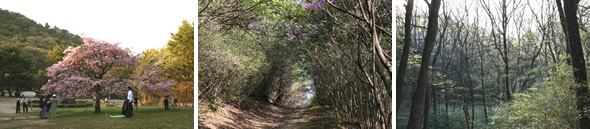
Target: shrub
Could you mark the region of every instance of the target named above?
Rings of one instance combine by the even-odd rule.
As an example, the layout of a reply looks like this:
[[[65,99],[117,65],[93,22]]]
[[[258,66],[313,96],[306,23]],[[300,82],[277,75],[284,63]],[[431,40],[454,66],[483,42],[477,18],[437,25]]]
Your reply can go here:
[[[562,62],[559,66],[552,66],[546,69],[550,75],[541,82],[536,84],[526,92],[514,94],[514,99],[510,102],[504,104],[503,107],[498,107],[494,108],[495,115],[491,117],[492,119],[492,125],[496,128],[576,128],[576,108],[573,89],[574,83],[574,79],[572,73],[572,67]]]
[[[209,105],[208,105],[210,109],[214,110],[212,111],[217,111],[217,110],[220,106],[221,102],[221,98],[220,100],[219,96],[215,96],[211,97],[211,99]]]

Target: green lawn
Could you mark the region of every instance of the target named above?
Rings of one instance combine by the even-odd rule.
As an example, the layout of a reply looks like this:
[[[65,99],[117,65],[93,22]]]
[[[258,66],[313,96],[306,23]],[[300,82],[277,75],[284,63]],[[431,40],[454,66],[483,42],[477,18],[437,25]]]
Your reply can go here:
[[[181,110],[165,110],[162,108],[144,108],[140,107],[138,111],[134,111],[134,117],[129,119],[125,118],[115,118],[105,117],[105,112],[109,115],[121,115],[121,107],[101,107],[103,113],[98,114],[94,112],[94,107],[88,107],[86,108],[58,108],[57,114],[57,118],[53,119],[39,119],[39,111],[37,107],[34,111],[18,116],[29,116],[29,119],[17,119],[1,121],[0,128],[80,128],[190,128],[194,128],[194,119],[193,114],[194,110],[183,109]],[[50,117],[50,112],[48,112],[46,117]],[[35,115],[37,117],[30,118]]]

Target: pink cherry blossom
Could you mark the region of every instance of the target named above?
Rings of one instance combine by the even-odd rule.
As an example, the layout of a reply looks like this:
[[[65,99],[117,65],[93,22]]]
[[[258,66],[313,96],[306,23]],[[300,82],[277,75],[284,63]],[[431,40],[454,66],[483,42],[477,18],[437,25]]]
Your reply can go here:
[[[167,79],[158,74],[162,72],[162,68],[160,66],[148,63],[138,66],[138,68],[134,78],[135,81],[131,82],[133,85],[138,87],[140,93],[145,93],[151,95],[155,95],[160,94],[164,91],[169,90],[173,84],[177,83],[173,80]],[[162,61],[161,57],[160,58],[155,60],[159,61]]]
[[[47,68],[48,72],[47,75],[50,79],[41,89],[44,94],[56,94],[61,102],[73,102],[74,99],[81,98],[92,98],[93,96],[116,95],[122,95],[127,92],[126,87],[131,85],[132,80],[127,78],[119,78],[110,71],[115,67],[127,67],[136,65],[136,56],[132,56],[130,49],[123,49],[117,46],[119,44],[112,44],[108,42],[87,37],[83,37],[84,44],[76,47],[70,47],[64,51],[65,55],[64,60],[52,65],[51,67]]]

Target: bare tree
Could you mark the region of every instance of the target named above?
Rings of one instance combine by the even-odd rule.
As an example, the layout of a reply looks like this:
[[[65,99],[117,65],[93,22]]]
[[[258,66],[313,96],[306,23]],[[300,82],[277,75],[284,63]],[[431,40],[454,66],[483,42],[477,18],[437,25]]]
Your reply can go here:
[[[420,128],[420,125],[424,111],[425,96],[429,70],[430,58],[434,45],[434,43],[438,29],[438,14],[440,6],[441,0],[432,0],[430,7],[430,11],[428,21],[428,27],[424,50],[423,50],[421,63],[417,86],[413,94],[409,121],[408,126],[409,129],[413,129]]]
[[[502,41],[501,47],[499,47],[498,43],[494,41],[494,46],[499,52],[501,56],[504,63],[504,75],[503,75],[505,83],[505,88],[506,100],[509,101],[513,98],[510,91],[509,70],[509,59],[508,55],[510,50],[508,47],[507,30],[509,23],[514,13],[520,6],[520,1],[512,0],[508,2],[506,0],[502,0],[499,7],[497,9],[501,11],[497,13],[501,16],[494,15],[489,4],[486,0],[481,0],[482,6],[485,11],[492,22],[491,22],[493,30],[492,34],[495,39],[496,37],[494,31],[498,31],[500,33]],[[508,3],[512,3],[511,6],[510,11],[508,11]],[[498,16],[499,21],[499,25],[496,21]]]

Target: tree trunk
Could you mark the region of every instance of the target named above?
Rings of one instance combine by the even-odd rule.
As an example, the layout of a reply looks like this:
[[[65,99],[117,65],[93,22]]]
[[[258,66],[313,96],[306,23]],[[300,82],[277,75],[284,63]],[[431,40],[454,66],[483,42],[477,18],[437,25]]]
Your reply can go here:
[[[470,87],[469,90],[470,88],[471,100],[471,104],[472,108],[471,111],[472,115],[471,120],[472,124],[471,122],[471,128],[473,129],[474,127],[474,125],[475,113],[474,109],[475,111],[474,93],[472,79],[470,74],[468,65],[469,65],[468,61],[466,61],[466,65],[467,67],[466,69],[469,83]]]
[[[439,126],[438,125],[438,121],[437,116],[438,116],[437,111],[438,110],[436,100],[437,99],[436,96],[435,92],[436,90],[434,86],[433,87],[432,85],[431,90],[433,101],[432,103],[433,107],[433,115],[435,119],[434,120],[435,127]]]
[[[502,24],[502,29],[503,31],[501,33],[503,44],[503,55],[504,69],[505,88],[505,92],[507,99],[507,101],[510,101],[512,98],[510,89],[509,76],[509,63],[508,52],[509,50],[507,44],[507,28],[509,21],[507,14],[507,5],[506,0],[503,0],[502,3],[501,7],[502,11],[502,20],[501,18]]]
[[[428,25],[427,34],[425,40],[425,46],[422,55],[421,65],[419,74],[417,82],[418,82],[417,86],[413,94],[409,120],[408,127],[410,129],[415,129],[420,128],[420,124],[424,111],[425,96],[428,77],[430,59],[433,47],[434,47],[434,41],[436,37],[436,34],[438,30],[438,14],[440,6],[440,0],[432,0],[428,21]]]
[[[423,123],[423,128],[426,129],[428,128],[429,113],[430,101],[429,103],[430,99],[430,96],[431,98],[430,94],[426,93],[424,112]],[[426,89],[427,92],[428,90],[430,87],[431,86],[427,86]]]
[[[95,113],[101,113],[100,103],[100,99],[103,97],[100,95],[100,86],[97,86],[95,90],[96,97],[95,102]]]
[[[480,65],[481,69],[480,67],[481,73],[481,83],[483,92],[482,94],[482,98],[484,109],[484,114],[486,125],[488,122],[487,110],[486,99],[486,89],[484,81],[485,81],[484,76],[485,78],[485,73],[483,63],[484,61],[483,56],[481,52],[481,46],[480,48]]]
[[[11,90],[9,85],[8,87],[7,85],[7,89],[9,90],[7,90],[10,97],[14,97],[14,95],[13,95]]]
[[[411,37],[411,21],[413,6],[414,0],[408,0],[408,2],[406,6],[406,13],[404,27],[405,36],[404,39],[404,46],[402,52],[401,59],[397,73],[396,82],[397,87],[396,88],[396,94],[397,100],[396,113],[399,109],[400,105],[402,102],[403,86],[405,75],[407,69],[407,65],[409,54],[410,45]]]
[[[445,122],[445,124],[447,128],[450,128],[449,115],[448,106],[449,108],[449,102],[448,93],[449,91],[447,90],[449,90],[445,84],[445,119],[446,117]]]
[[[575,84],[575,92],[576,104],[578,112],[577,118],[580,124],[580,128],[590,128],[590,118],[583,111],[589,106],[585,99],[588,99],[588,87],[586,86],[587,80],[587,76],[584,57],[583,53],[578,25],[577,13],[579,0],[565,0],[564,3],[564,9],[567,28],[567,36],[569,40],[571,47],[570,45],[572,60],[572,66],[574,70]]]
[[[465,96],[465,92],[464,89],[462,93],[463,93],[462,97],[463,101],[462,99],[463,102],[462,107],[463,113],[464,111],[466,125],[467,129],[470,129],[471,125],[470,127],[470,123],[469,112],[467,106],[465,102],[466,101]]]
[[[512,98],[510,89],[509,78],[509,61],[507,56],[507,52],[506,37],[505,33],[503,34],[504,38],[504,51],[505,55],[503,61],[504,59],[504,64],[505,68],[504,70],[505,86],[505,90],[507,98],[507,101],[511,101]]]
[[[566,31],[568,30],[567,28],[566,19],[564,15],[564,11],[562,7],[561,0],[555,0],[557,5],[559,17],[560,17],[560,22],[562,26],[563,32],[565,33],[566,37],[566,51],[565,51],[567,55],[571,55],[571,48],[570,46],[571,42],[568,36],[570,32]],[[567,58],[566,60],[567,64],[572,65],[571,58]]]

